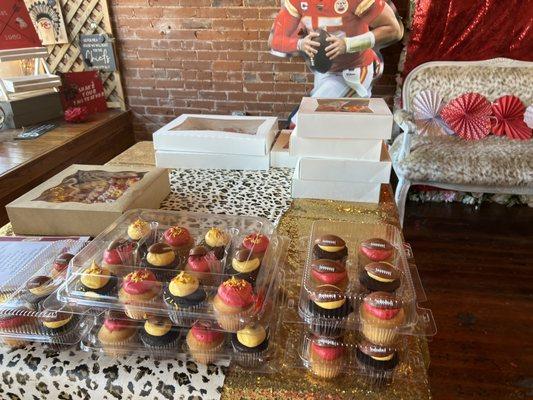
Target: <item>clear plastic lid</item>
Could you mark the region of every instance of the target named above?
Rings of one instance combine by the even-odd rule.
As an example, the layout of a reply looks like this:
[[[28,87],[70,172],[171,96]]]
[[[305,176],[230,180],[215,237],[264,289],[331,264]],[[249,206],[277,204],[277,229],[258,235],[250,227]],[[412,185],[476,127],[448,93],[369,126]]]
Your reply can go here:
[[[151,210],[132,210],[123,215],[82,250],[70,263],[65,287],[58,292],[58,299],[65,303],[95,308],[122,311],[134,319],[143,319],[148,315],[168,316],[176,323],[182,326],[189,326],[197,319],[217,321],[228,331],[234,331],[272,310],[270,306],[275,279],[285,260],[289,240],[275,234],[273,224],[262,218]]]
[[[418,306],[417,291],[413,283],[410,266],[406,257],[404,244],[400,231],[393,226],[385,224],[370,224],[333,221],[316,221],[312,227],[306,262],[304,268],[298,309],[300,316],[315,333],[332,337],[342,334],[346,328],[360,330],[374,341],[388,343],[398,334],[435,335],[436,330],[431,311]],[[415,329],[420,322],[424,323],[424,330]]]

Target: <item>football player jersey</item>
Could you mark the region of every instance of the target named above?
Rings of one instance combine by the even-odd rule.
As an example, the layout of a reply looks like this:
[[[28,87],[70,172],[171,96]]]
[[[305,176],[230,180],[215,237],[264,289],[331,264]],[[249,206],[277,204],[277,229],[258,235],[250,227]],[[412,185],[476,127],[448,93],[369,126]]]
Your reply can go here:
[[[284,6],[291,16],[299,18],[301,23],[309,30],[323,29],[338,37],[352,37],[368,32],[370,23],[383,12],[386,0],[284,0]],[[376,57],[372,48],[358,53],[347,53],[337,57],[333,61],[331,72],[338,72],[368,65],[374,61]]]

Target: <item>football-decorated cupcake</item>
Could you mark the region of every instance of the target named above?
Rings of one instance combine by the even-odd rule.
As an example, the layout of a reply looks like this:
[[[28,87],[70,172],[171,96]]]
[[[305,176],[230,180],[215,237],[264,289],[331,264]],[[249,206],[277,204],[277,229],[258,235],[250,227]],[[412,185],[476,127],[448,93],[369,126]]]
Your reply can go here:
[[[169,270],[171,275],[178,267],[179,261],[171,247],[165,243],[155,243],[148,248],[148,251],[142,263],[143,268],[153,268],[158,277],[162,279],[169,276]]]
[[[163,234],[163,241],[167,244],[181,257],[186,257],[191,249],[194,245],[194,241],[190,233],[186,228],[177,226],[172,226],[166,230]]]
[[[322,337],[314,337],[311,341],[309,347],[309,354],[308,358],[311,371],[316,376],[327,379],[334,378],[340,375],[345,366],[346,348],[344,344],[340,338],[335,339]]]
[[[240,318],[249,313],[254,304],[254,297],[252,287],[248,281],[234,277],[232,277],[221,284],[218,289],[217,293],[213,300],[213,308],[218,322],[225,331],[236,332],[244,326]]]
[[[347,317],[353,310],[349,300],[346,297],[344,291],[333,285],[324,284],[318,286],[309,292],[308,309],[310,314],[305,316],[306,321],[308,322],[311,330],[315,333],[322,336],[340,336],[346,324]]]
[[[42,300],[49,296],[51,293],[55,291],[60,283],[60,280],[55,280],[48,276],[39,275],[33,277],[26,282],[24,295],[25,299],[31,303],[37,303]]]
[[[261,264],[261,260],[259,256],[255,255],[251,250],[246,249],[242,249],[235,252],[230,265],[227,269],[227,273],[247,281],[254,285],[258,275],[260,268]]]
[[[53,279],[64,276],[68,267],[69,261],[75,256],[66,252],[58,255],[54,260],[52,268],[50,275]]]
[[[395,348],[393,347],[377,345],[366,340],[362,340],[357,346],[356,355],[357,365],[369,383],[380,386],[389,383],[392,379],[393,373],[399,362],[399,357]]]
[[[169,311],[170,318],[176,325],[183,326],[187,326],[193,323],[197,318],[189,316],[206,304],[207,294],[197,278],[189,273],[182,270],[178,275],[173,278],[169,283],[165,285],[163,296],[166,305]]]
[[[242,243],[242,247],[251,251],[256,256],[262,259],[268,247],[269,243],[269,239],[266,235],[258,233],[253,233],[248,235],[243,239]]]
[[[370,239],[364,240],[359,244],[359,253],[365,257],[369,260],[374,261],[387,261],[392,259],[394,252],[394,247],[387,241],[383,239],[379,238],[374,238]]]
[[[124,265],[131,265],[132,261],[132,257],[137,245],[136,243],[125,239],[119,238],[111,242],[106,249],[103,254],[102,267],[107,269],[116,274],[117,267]]]
[[[107,355],[111,357],[115,357],[129,353],[132,349],[128,349],[128,345],[136,340],[138,328],[139,328],[138,323],[127,318],[123,313],[115,312],[109,312],[98,332],[97,337]]]
[[[212,251],[208,251],[207,247],[199,245],[201,246],[196,246],[191,249],[184,270],[196,277],[206,286],[210,286],[218,284],[217,280],[220,279],[218,275],[222,273],[222,268],[220,260],[218,260]]]
[[[109,295],[117,285],[117,277],[107,269],[100,266],[93,260],[92,265],[81,272],[79,282],[77,286],[77,290],[85,293],[86,296],[91,297],[96,297]]]
[[[152,271],[145,269],[141,269],[130,273],[124,277],[121,288],[119,292],[119,299],[124,306],[125,313],[129,318],[136,319],[145,319],[145,313],[141,308],[150,304],[159,294],[161,290],[161,285]]]
[[[347,258],[348,252],[345,241],[341,238],[334,235],[328,234],[319,237],[315,241],[313,249],[313,254],[316,259],[343,260]]]
[[[317,259],[312,261],[310,265],[312,282],[317,286],[325,284],[333,285],[344,291],[348,284],[348,276],[345,265],[342,261],[337,261],[325,259]]]
[[[173,349],[177,348],[178,343],[180,336],[180,332],[178,328],[172,325],[172,323],[168,318],[162,317],[150,317],[144,324],[143,329],[140,330],[139,337],[144,346],[151,349]]]
[[[204,238],[200,244],[205,245],[209,250],[213,251],[217,259],[221,260],[224,258],[226,251],[230,247],[231,237],[229,233],[217,228],[213,228],[209,229],[205,235]]]
[[[260,323],[247,325],[242,329],[231,335],[231,342],[235,361],[243,367],[254,368],[258,367],[264,361],[263,358],[269,347],[269,336],[267,331]]]
[[[398,268],[387,262],[371,262],[365,265],[360,269],[359,278],[360,284],[369,291],[375,291],[394,292],[400,286],[402,273]]]
[[[387,292],[374,292],[365,296],[359,310],[361,329],[364,336],[373,343],[385,346],[391,345],[397,336],[397,331],[403,324],[405,320],[405,314],[401,300],[397,299],[395,295]]]
[[[196,362],[203,364],[208,364],[214,362],[217,358],[224,346],[225,340],[225,335],[220,331],[215,329],[209,321],[197,321],[191,328],[187,334],[186,341],[189,353]]]

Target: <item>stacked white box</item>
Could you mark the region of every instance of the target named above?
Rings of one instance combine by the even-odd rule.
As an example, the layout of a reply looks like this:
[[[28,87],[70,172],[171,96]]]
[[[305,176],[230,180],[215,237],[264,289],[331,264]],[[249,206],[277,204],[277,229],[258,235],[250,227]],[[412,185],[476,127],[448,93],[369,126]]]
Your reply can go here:
[[[313,198],[365,202],[379,202],[381,184],[389,182],[392,163],[384,140],[390,138],[392,127],[392,114],[383,99],[325,99],[303,98],[298,114],[297,127],[290,138],[290,154],[298,158],[298,163],[294,172],[292,183],[292,195],[296,198]]]
[[[290,141],[292,141],[292,136],[295,134],[289,130],[282,130],[275,141],[271,151],[270,162],[270,167],[276,167],[293,168],[296,166],[298,158],[290,153],[289,150]]]
[[[154,133],[154,144],[157,166],[168,168],[227,169],[268,170],[270,163],[270,152],[277,130],[277,118],[271,117],[227,116],[183,114]]]

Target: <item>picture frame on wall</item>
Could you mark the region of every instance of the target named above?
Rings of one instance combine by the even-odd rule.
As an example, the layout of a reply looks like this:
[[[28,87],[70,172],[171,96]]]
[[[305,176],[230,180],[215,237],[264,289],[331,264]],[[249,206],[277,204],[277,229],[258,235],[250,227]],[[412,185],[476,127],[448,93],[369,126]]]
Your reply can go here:
[[[32,21],[43,45],[52,45],[69,43],[62,11],[58,0],[24,0]]]

